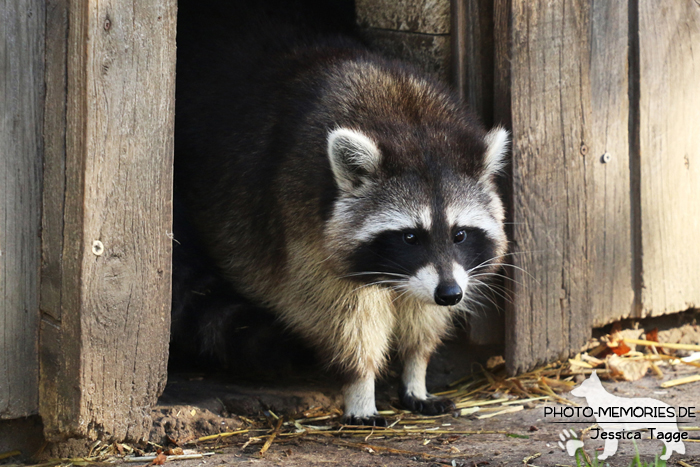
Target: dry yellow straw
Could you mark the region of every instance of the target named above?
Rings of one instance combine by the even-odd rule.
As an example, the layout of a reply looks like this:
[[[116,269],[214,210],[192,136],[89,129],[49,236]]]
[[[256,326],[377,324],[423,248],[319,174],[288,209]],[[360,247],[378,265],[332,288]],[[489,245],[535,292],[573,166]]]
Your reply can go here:
[[[687,377],[671,380],[670,380],[659,385],[663,388],[667,388],[679,385],[686,384],[698,381],[700,381],[700,375],[692,375]]]
[[[635,339],[630,339],[626,338],[622,340],[629,345],[629,343],[637,345],[651,346],[674,349],[679,350],[689,350],[700,351],[700,345],[688,344],[684,344],[662,343],[652,341]]]
[[[22,452],[18,450],[14,450],[12,451],[11,451],[3,453],[0,454],[0,460],[15,456],[21,455]]]
[[[205,436],[189,442],[184,444],[191,444],[197,442],[201,442],[223,438],[233,436],[239,434],[247,433],[249,430],[245,428],[244,430],[240,430],[232,432],[227,432],[221,433],[214,435]]]
[[[280,431],[281,427],[283,423],[283,418],[279,418],[276,427],[272,433],[265,442],[258,454],[262,457],[269,448]]]
[[[524,406],[520,405],[518,406],[511,406],[500,411],[484,415],[477,416],[477,419],[484,419],[489,418],[500,415],[520,411],[524,409]]]

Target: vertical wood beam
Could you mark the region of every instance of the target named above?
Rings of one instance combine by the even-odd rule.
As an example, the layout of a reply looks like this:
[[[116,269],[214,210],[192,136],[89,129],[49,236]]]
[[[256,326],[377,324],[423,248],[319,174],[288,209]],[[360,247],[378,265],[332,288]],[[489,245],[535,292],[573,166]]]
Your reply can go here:
[[[580,150],[586,150],[585,161],[586,242],[587,250],[584,265],[588,271],[588,288],[592,317],[592,326],[597,327],[632,316],[634,311],[632,202],[631,198],[629,117],[630,111],[629,79],[629,52],[628,7],[627,2],[596,2],[590,10],[590,74],[589,83],[590,115],[583,115],[586,132]]]
[[[589,336],[594,323],[606,321],[611,314],[629,314],[632,308],[630,203],[627,126],[627,5],[623,2],[596,3],[574,0],[553,3],[544,1],[502,0],[496,2],[494,12],[496,36],[496,118],[511,123],[513,135],[512,192],[512,238],[514,293],[514,299],[506,314],[506,362],[511,373],[524,371],[544,362],[566,357],[579,349]],[[602,157],[607,151],[612,158],[604,163]]]
[[[49,231],[44,243],[44,270],[51,272],[42,279],[42,370],[40,409],[48,440],[58,440],[70,437],[125,439],[141,439],[150,431],[149,409],[162,391],[166,378],[170,313],[172,193],[176,0],[104,1],[57,0],[49,3],[49,19],[54,19],[55,34],[47,38],[47,165],[50,169],[44,196],[45,222]],[[65,79],[65,94],[59,83]]]
[[[639,279],[640,317],[661,315],[700,306],[700,206],[700,55],[700,6],[697,1],[687,0],[660,3],[648,0],[635,0],[638,11],[639,83],[639,137],[638,150],[639,204]]]
[[[461,99],[465,101],[467,82],[467,35],[468,21],[466,15],[466,4],[467,0],[451,0],[450,5],[450,16],[451,78],[451,82],[457,91]]]
[[[493,22],[494,4],[493,0],[451,0],[451,15],[452,81],[459,93],[461,98],[479,115],[484,123],[488,126],[493,125],[494,99],[494,27]]]
[[[0,0],[0,419],[25,417],[38,412],[38,355],[37,351],[39,312],[38,296],[40,255],[41,185],[44,52],[44,2],[40,0]]]
[[[452,83],[462,99],[480,118],[488,128],[494,124],[494,28],[493,22],[494,4],[493,0],[451,0],[451,25]],[[505,317],[503,311],[505,307],[505,294],[485,289],[482,306],[469,316],[470,333],[469,338],[471,343],[476,345],[503,344],[504,338]],[[501,279],[492,284],[495,289],[504,287]],[[499,186],[501,193],[507,192],[507,187]]]
[[[367,42],[387,56],[410,62],[427,72],[448,82],[451,78],[450,65],[451,60],[450,45],[450,0],[358,0],[354,3],[358,23],[361,27],[361,34]]]

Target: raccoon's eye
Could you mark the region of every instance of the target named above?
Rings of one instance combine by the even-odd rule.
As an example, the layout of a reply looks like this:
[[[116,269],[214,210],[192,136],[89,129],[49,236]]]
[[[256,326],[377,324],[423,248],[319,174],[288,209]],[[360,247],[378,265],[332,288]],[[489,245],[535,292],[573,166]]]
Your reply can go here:
[[[403,234],[403,238],[404,242],[410,245],[414,245],[418,243],[418,238],[416,234],[411,232],[406,232]]]
[[[459,230],[455,235],[453,240],[455,244],[458,244],[463,242],[466,240],[467,234],[465,230]]]

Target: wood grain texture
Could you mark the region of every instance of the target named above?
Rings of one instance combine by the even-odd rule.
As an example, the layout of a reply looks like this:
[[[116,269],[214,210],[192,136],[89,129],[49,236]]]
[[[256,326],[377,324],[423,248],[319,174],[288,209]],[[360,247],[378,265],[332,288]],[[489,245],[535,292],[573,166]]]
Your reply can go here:
[[[61,305],[60,297],[61,281],[61,259],[63,247],[63,221],[65,182],[66,95],[67,64],[66,60],[68,24],[68,0],[46,0],[46,30],[45,53],[46,57],[45,78],[44,126],[44,152],[42,236],[41,289],[41,307],[43,319],[61,320]]]
[[[493,0],[451,0],[451,50],[452,60],[451,65],[452,83],[461,97],[489,128],[493,125],[494,105],[494,67]],[[503,280],[499,279],[494,282],[495,291],[486,291],[482,300],[483,306],[468,318],[470,326],[469,339],[471,343],[477,345],[498,344],[502,345],[504,341],[505,315],[504,311],[506,296],[497,289],[503,289]]]
[[[450,0],[355,0],[358,23],[362,26],[380,29],[431,34],[450,34]]]
[[[506,362],[511,373],[527,370],[540,363],[566,357],[585,342],[596,319],[612,310],[627,315],[631,308],[629,178],[627,163],[626,137],[628,106],[624,96],[627,92],[627,30],[618,26],[627,19],[626,6],[619,2],[611,5],[572,0],[558,2],[513,0],[496,2],[494,15],[497,33],[508,37],[497,39],[496,50],[507,57],[496,57],[496,64],[508,70],[496,70],[496,78],[509,80],[495,85],[497,91],[508,88],[508,103],[496,103],[497,114],[509,108],[513,135],[512,191],[512,246],[515,282],[514,300],[506,315]],[[601,164],[601,154],[607,150],[616,153],[611,163]],[[627,280],[616,281],[616,275],[625,272]]]
[[[424,71],[433,75],[438,78],[448,82],[450,78],[450,65],[451,61],[450,48],[450,35],[440,35],[418,34],[396,31],[368,28],[361,30],[361,35],[375,49],[379,50],[385,56],[402,60],[412,63]]]
[[[494,101],[494,51],[493,0],[452,0],[452,41],[451,45],[452,57],[452,81],[463,99],[480,117],[485,124],[490,127],[493,123]]]
[[[70,0],[51,0],[46,2],[46,24],[45,61],[46,95],[44,105],[44,173],[42,219],[42,258],[40,294],[41,315],[40,334],[40,386],[39,411],[43,418],[47,434],[54,439],[80,435],[79,431],[72,428],[71,418],[80,414],[81,389],[79,384],[80,376],[80,315],[79,304],[74,304],[74,309],[63,317],[62,293],[64,268],[73,274],[72,287],[80,287],[79,271],[69,271],[76,263],[75,257],[63,262],[64,224],[67,169],[66,165],[68,49],[68,29],[70,8]],[[74,32],[84,29],[84,13],[74,9],[72,17]],[[74,236],[72,240],[76,243],[80,225],[69,224],[64,233]],[[80,75],[73,75],[74,83],[83,82],[84,78]],[[82,55],[73,59],[84,60]]]
[[[59,398],[64,405],[70,400],[75,400],[74,406],[69,409],[62,407],[67,413],[77,413],[77,403],[80,389],[61,384],[66,381],[78,379],[79,346],[71,345],[72,359],[70,365],[66,357],[69,353],[68,348],[64,349],[63,331],[67,331],[67,327],[61,327],[61,301],[65,182],[66,178],[66,90],[67,68],[68,0],[47,0],[46,7],[44,133],[44,161],[42,223],[42,250],[40,292],[41,319],[40,326],[40,413],[58,410]],[[71,342],[78,336],[73,335],[65,341]]]
[[[587,220],[587,252],[585,261],[589,269],[588,293],[590,297],[593,317],[593,326],[598,327],[633,315],[635,303],[632,273],[633,258],[630,185],[629,115],[630,111],[628,64],[629,58],[628,43],[629,39],[627,2],[597,2],[591,10],[590,115],[584,115],[585,133],[582,149],[585,149],[585,180]]]
[[[45,207],[52,196],[65,196],[60,282],[60,313],[46,313],[42,328],[42,366],[53,365],[57,370],[42,380],[41,407],[47,438],[54,440],[70,437],[140,439],[150,430],[149,407],[154,404],[165,384],[170,314],[171,210],[174,95],[176,2],[172,0],[144,0],[137,2],[115,1],[68,2],[68,28],[66,58],[65,194],[59,191],[60,186],[52,185],[56,192],[45,193]],[[105,247],[101,252],[92,247],[97,240]],[[51,62],[49,70],[60,70],[60,66]],[[58,51],[51,59],[61,60]]]
[[[458,93],[461,99],[464,101],[467,89],[467,62],[468,58],[467,53],[467,33],[468,23],[466,15],[467,7],[467,0],[451,0],[450,5],[450,20],[451,18],[450,31],[451,75],[451,83]]]
[[[38,356],[37,351],[39,312],[38,294],[40,257],[41,185],[44,28],[44,6],[41,0],[1,0],[0,5],[0,418],[26,417],[37,412],[38,384]]]
[[[641,316],[654,316],[700,306],[700,212],[700,3],[692,0],[682,0],[660,3],[649,0],[639,0],[639,125],[641,228]]]

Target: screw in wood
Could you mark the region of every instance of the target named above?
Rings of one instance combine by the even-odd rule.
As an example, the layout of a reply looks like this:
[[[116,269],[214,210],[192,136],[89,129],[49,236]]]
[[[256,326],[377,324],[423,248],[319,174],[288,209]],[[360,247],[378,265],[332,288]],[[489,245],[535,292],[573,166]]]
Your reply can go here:
[[[601,161],[602,163],[606,163],[610,162],[612,157],[611,157],[610,153],[606,152],[601,157]]]
[[[92,245],[92,250],[93,254],[97,256],[101,256],[103,254],[104,250],[104,246],[101,241],[97,240],[95,240]]]

